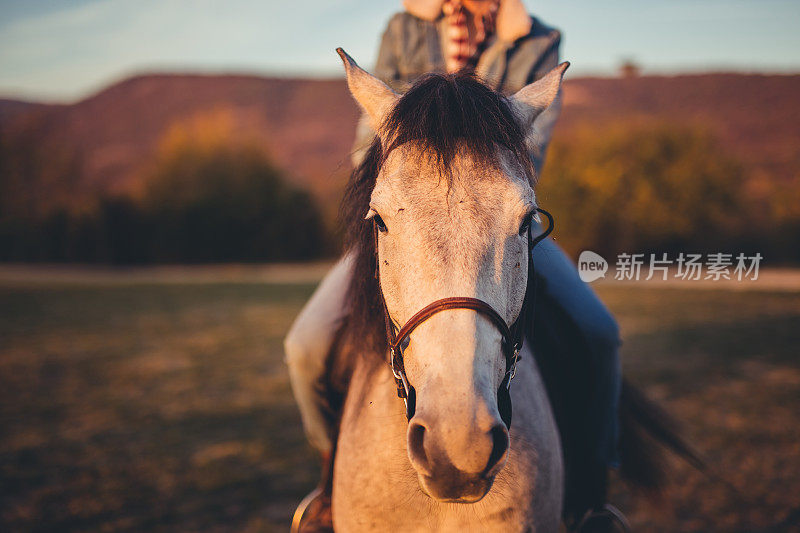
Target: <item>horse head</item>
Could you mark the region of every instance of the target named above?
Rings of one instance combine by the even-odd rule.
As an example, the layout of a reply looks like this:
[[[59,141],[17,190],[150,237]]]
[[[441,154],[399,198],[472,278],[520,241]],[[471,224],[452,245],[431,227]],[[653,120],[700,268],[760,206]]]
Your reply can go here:
[[[527,286],[531,220],[537,215],[533,170],[528,153],[529,143],[535,142],[535,118],[553,102],[559,90],[566,62],[508,99],[468,75],[431,75],[423,78],[402,96],[358,66],[347,54],[339,50],[345,65],[349,89],[377,133],[380,164],[364,216],[374,227],[377,276],[391,331],[398,330],[431,302],[459,297],[486,303],[507,324],[514,324],[523,308]],[[507,342],[498,325],[486,313],[455,306],[426,317],[401,344],[404,376],[414,397],[407,430],[407,452],[423,491],[440,502],[476,502],[485,496],[509,454],[509,430],[498,407],[498,391],[508,373]]]

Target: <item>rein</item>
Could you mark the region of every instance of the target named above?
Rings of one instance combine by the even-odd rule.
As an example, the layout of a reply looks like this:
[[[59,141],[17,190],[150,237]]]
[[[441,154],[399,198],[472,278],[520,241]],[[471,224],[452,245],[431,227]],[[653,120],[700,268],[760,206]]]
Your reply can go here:
[[[499,414],[504,424],[510,429],[512,414],[510,391],[511,380],[514,378],[524,340],[525,324],[533,319],[536,288],[535,270],[531,253],[536,245],[552,232],[554,225],[553,216],[545,210],[537,208],[537,212],[542,213],[548,220],[548,226],[543,233],[534,238],[532,234],[532,224],[528,228],[528,269],[525,295],[519,317],[509,326],[501,315],[489,304],[480,299],[468,297],[448,297],[434,301],[416,313],[397,331],[389,313],[380,283],[378,252],[378,231],[377,224],[373,222],[375,240],[376,276],[378,280],[380,300],[383,312],[390,355],[390,367],[396,383],[398,397],[404,400],[406,408],[406,415],[409,420],[414,416],[416,404],[416,391],[409,381],[404,366],[404,350],[413,331],[424,322],[439,312],[455,309],[466,309],[476,311],[490,320],[500,332],[502,337],[502,349],[506,362],[505,374],[497,393]]]

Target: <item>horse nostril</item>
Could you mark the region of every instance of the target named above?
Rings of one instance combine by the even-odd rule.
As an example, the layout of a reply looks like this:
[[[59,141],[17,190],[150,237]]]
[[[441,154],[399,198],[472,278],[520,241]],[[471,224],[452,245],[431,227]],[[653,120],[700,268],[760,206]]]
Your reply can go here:
[[[409,454],[412,464],[418,469],[430,475],[430,471],[427,454],[425,452],[424,442],[425,432],[425,427],[421,424],[417,422],[410,422],[408,430],[408,446]]]
[[[509,437],[507,429],[504,425],[499,424],[494,426],[490,432],[493,444],[492,451],[484,475],[488,477],[496,474],[503,466],[509,447]]]

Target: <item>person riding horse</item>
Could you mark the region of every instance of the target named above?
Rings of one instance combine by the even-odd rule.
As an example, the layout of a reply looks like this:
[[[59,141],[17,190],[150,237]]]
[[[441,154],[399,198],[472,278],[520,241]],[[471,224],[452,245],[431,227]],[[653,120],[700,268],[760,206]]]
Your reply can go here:
[[[374,74],[400,94],[418,78],[429,72],[449,73],[471,71],[491,88],[509,95],[543,76],[558,65],[561,33],[526,12],[521,0],[404,0],[405,11],[392,17],[383,35]],[[571,351],[591,369],[592,389],[586,400],[583,434],[587,439],[584,476],[594,477],[590,485],[598,488],[583,505],[590,509],[601,509],[605,503],[605,489],[608,468],[618,466],[618,410],[621,382],[618,327],[613,317],[591,289],[580,279],[572,262],[551,238],[546,238],[531,252],[541,289],[550,305],[556,305],[574,342]],[[309,442],[327,462],[334,447],[336,416],[330,415],[326,391],[320,387],[328,368],[327,360],[337,332],[348,313],[345,303],[345,293],[352,275],[352,260],[346,253],[325,277],[288,332],[284,345],[291,382]],[[547,147],[560,110],[560,97],[536,119],[537,142],[530,146],[529,154],[537,176],[541,175]],[[375,134],[367,119],[359,121],[353,153],[354,166],[358,166]],[[539,359],[543,350],[533,338],[533,345]],[[317,504],[317,511],[325,507],[324,498]]]

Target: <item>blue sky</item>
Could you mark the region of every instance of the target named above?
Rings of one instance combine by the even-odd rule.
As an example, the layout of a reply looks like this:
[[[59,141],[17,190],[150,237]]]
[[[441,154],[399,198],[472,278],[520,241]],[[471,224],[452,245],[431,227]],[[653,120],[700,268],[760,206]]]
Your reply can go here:
[[[66,101],[81,98],[128,74],[151,71],[228,71],[294,75],[338,75],[340,66],[333,49],[340,44],[367,67],[373,62],[380,33],[389,15],[399,9],[400,0],[116,0],[0,0],[0,95]],[[633,58],[649,72],[719,70],[800,72],[800,0],[525,0],[529,10],[565,32],[562,56],[573,63],[572,76],[583,74],[612,74],[623,58]]]

